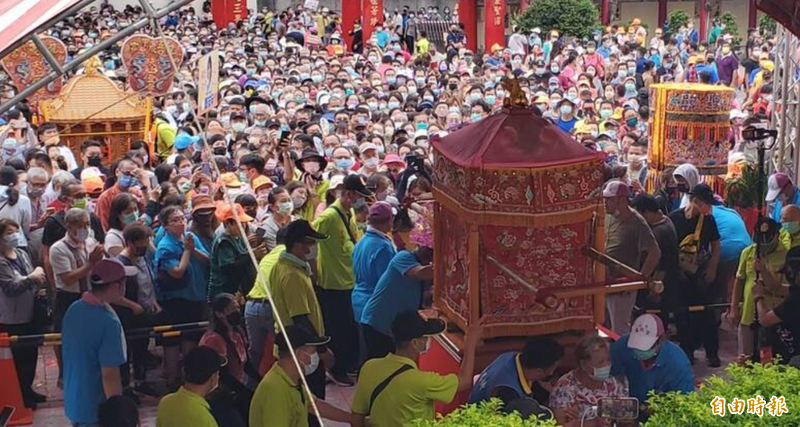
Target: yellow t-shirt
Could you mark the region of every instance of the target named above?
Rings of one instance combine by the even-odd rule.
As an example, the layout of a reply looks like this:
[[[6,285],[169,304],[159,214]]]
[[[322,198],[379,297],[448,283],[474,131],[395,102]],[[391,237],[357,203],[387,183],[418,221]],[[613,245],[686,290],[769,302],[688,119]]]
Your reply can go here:
[[[276,362],[263,378],[259,384],[253,396],[251,403],[249,415],[249,427],[308,427],[309,399],[304,390],[291,380],[283,369]]]
[[[416,43],[416,55],[421,55],[429,52],[430,43],[428,39],[419,39]]]
[[[285,245],[278,245],[262,259],[259,264],[259,273],[253,287],[249,293],[247,298],[254,299],[258,299],[263,300],[268,298],[267,291],[267,284],[271,273],[278,260],[280,255],[285,249]]]
[[[218,427],[217,422],[211,414],[209,405],[205,398],[182,387],[176,392],[168,395],[162,398],[158,405],[156,427],[184,427],[188,426],[197,427]]]
[[[274,308],[286,327],[293,324],[293,316],[308,315],[311,323],[316,329],[317,335],[325,336],[325,329],[321,310],[309,274],[307,270],[285,256],[281,255],[272,270],[267,284],[272,295]]]
[[[406,427],[414,425],[414,420],[434,420],[434,401],[448,403],[453,400],[458,389],[458,378],[455,374],[441,375],[437,373],[420,371],[413,360],[390,353],[384,358],[368,360],[361,369],[352,405],[353,414],[369,415],[371,427]],[[414,368],[396,376],[374,401],[370,413],[368,414],[370,399],[375,388],[403,365],[409,365]]]
[[[327,290],[348,290],[354,288],[355,280],[352,257],[355,245],[351,239],[343,219],[339,212],[346,213],[338,199],[329,208],[322,212],[314,222],[314,229],[330,237],[318,243],[317,265],[319,277],[317,282],[320,287]],[[354,238],[358,238],[355,214],[350,208],[349,217],[349,227]]]
[[[741,312],[741,319],[740,324],[747,326],[751,325],[755,316],[755,304],[753,300],[752,289],[755,282],[755,243],[744,249],[740,257],[739,266],[737,272],[737,279],[744,280],[743,294]],[[778,246],[775,251],[766,257],[767,266],[774,275],[785,263],[786,255],[788,251],[785,240],[779,239]],[[787,292],[782,289],[772,289],[765,286],[764,301],[769,310],[773,308],[782,301]],[[777,276],[785,282],[782,275]]]

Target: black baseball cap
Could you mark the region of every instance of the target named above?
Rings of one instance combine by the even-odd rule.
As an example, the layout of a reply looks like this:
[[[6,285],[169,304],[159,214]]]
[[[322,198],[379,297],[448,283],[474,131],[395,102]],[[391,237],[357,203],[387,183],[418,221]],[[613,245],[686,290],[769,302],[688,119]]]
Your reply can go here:
[[[392,324],[392,334],[396,343],[403,342],[408,342],[416,338],[439,335],[445,331],[446,326],[445,322],[439,319],[423,319],[417,310],[407,310],[397,314]]]
[[[318,241],[329,239],[327,235],[317,232],[307,220],[301,219],[294,221],[285,227],[286,229],[286,241],[300,241],[305,238],[309,238]]]
[[[330,338],[325,336],[318,336],[309,332],[305,328],[295,325],[290,325],[285,327],[285,334],[279,334],[276,338],[276,343],[279,352],[287,351],[291,346],[296,349],[305,346],[322,346],[327,344],[330,342]],[[284,338],[288,336],[289,342]]]
[[[371,197],[375,194],[366,186],[366,179],[363,175],[357,174],[352,174],[347,176],[344,180],[344,185],[343,189],[357,192],[360,195],[364,197]]]
[[[688,194],[697,199],[707,204],[715,204],[714,192],[709,185],[704,183],[701,183],[694,186]]]
[[[206,383],[214,374],[218,372],[227,364],[227,360],[210,347],[201,345],[189,352],[183,360],[183,369],[186,382],[197,385]]]

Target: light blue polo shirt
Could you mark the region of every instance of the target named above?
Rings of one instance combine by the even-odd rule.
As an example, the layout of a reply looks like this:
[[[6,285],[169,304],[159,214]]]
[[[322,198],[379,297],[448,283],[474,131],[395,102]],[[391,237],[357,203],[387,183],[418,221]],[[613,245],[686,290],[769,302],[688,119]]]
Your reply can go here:
[[[98,422],[98,407],[105,399],[102,377],[102,368],[118,367],[126,362],[126,342],[119,318],[109,306],[89,303],[81,299],[72,304],[64,316],[62,332],[63,342],[62,348],[64,376],[64,400],[65,412],[71,423],[92,425]]]
[[[181,280],[185,280],[189,283],[181,289],[165,291],[157,288],[160,300],[181,299],[192,301],[206,301],[207,299],[210,276],[210,264],[199,259],[193,255],[190,259],[189,266],[186,270]],[[184,248],[184,243],[169,233],[165,233],[157,248],[154,263],[154,270],[158,276],[166,274],[171,269],[177,267],[180,263]],[[198,237],[194,235],[195,248],[202,253],[210,257],[210,248],[206,248],[203,243]]]
[[[367,303],[362,314],[361,322],[388,336],[392,337],[391,326],[397,314],[403,311],[419,309],[421,304],[424,282],[404,275],[420,264],[414,255],[410,252],[404,250],[397,253],[391,261],[386,271],[380,278],[373,294]]]
[[[723,262],[731,262],[738,261],[741,253],[745,248],[752,244],[752,240],[744,222],[741,216],[735,210],[722,205],[714,205],[712,208],[712,215],[716,222],[720,238],[721,256],[720,260]]]
[[[630,395],[639,399],[640,402],[646,402],[648,391],[653,390],[658,394],[676,391],[688,393],[694,391],[694,374],[690,363],[686,355],[680,347],[671,341],[664,341],[656,358],[656,363],[648,370],[643,369],[641,362],[635,358],[632,350],[627,347],[629,335],[625,335],[611,345],[612,376],[623,375],[628,378]]]
[[[356,282],[352,294],[352,302],[354,319],[360,321],[365,306],[372,295],[381,277],[396,254],[396,249],[387,235],[376,230],[370,228],[356,245],[353,254],[353,264]]]

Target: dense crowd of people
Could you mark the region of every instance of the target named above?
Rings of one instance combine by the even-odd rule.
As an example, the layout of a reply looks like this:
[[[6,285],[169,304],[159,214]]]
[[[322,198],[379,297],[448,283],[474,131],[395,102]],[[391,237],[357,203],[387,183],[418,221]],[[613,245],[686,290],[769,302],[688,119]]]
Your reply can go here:
[[[774,37],[752,30],[741,47],[718,21],[705,41],[693,26],[646,29],[637,19],[628,26],[612,26],[583,41],[549,29],[513,30],[507,44],[470,52],[464,31],[455,20],[441,46],[429,40],[420,22],[453,16],[435,7],[389,11],[368,38],[357,23],[350,46],[345,45],[339,16],[323,7],[317,11],[295,7],[279,12],[263,10],[241,22],[218,27],[206,12],[185,9],[168,14],[151,33],[176,38],[186,50],[170,94],[154,99],[152,138],[133,142],[120,160],[104,158],[101,137],[86,139],[74,152],[61,140],[57,125],[41,122],[34,105],[21,101],[2,117],[0,191],[0,330],[17,336],[60,331],[64,342],[56,350],[67,418],[75,426],[136,426],[138,400],[145,395],[160,397],[157,426],[302,426],[317,423],[317,416],[358,426],[408,426],[416,419],[433,418],[433,401],[452,402],[457,392],[471,390],[471,403],[499,397],[509,410],[554,416],[563,426],[600,425],[595,406],[600,398],[633,396],[646,403],[648,392],[692,391],[694,354],[702,345],[711,367],[719,367],[720,310],[687,311],[688,306],[731,301],[724,317],[738,326],[739,353],[753,358],[759,334],[788,362],[798,351],[790,338],[800,319],[792,308],[800,267],[800,191],[786,174],[771,175],[766,201],[773,204],[771,218],[748,224],[710,188],[690,163],[661,173],[652,195],[647,193],[649,85],[662,82],[706,83],[734,87],[738,104],[730,115],[730,158],[754,162],[754,147],[742,138],[742,126],[766,121],[773,112]],[[460,373],[446,376],[417,370],[417,361],[446,326],[440,320],[422,317],[417,310],[430,307],[434,244],[431,228],[431,141],[499,111],[509,95],[501,84],[504,78],[517,78],[532,108],[582,145],[606,153],[606,253],[666,287],[659,299],[646,292],[609,295],[606,304],[608,325],[622,337],[613,344],[592,334],[575,347],[576,367],[559,378],[554,374],[565,350],[549,337],[532,337],[521,351],[502,354],[482,372],[475,372],[475,350],[482,336],[479,324],[468,328]],[[70,59],[144,16],[139,5],[117,10],[107,4],[78,13],[46,31],[65,42]],[[214,51],[220,54],[219,105],[199,116],[197,58]],[[25,405],[34,407],[46,398],[32,389],[39,349],[19,346],[13,352]],[[125,336],[125,331],[156,325],[184,324],[209,321],[207,331],[190,330],[155,339]],[[101,54],[104,74],[124,89],[127,73],[116,45]],[[356,388],[352,408],[338,408],[324,402],[327,383]],[[162,397],[146,373],[161,366],[170,393]],[[6,102],[20,90],[5,79],[0,100]],[[678,343],[669,340],[668,324],[677,326]],[[752,329],[756,313],[763,331]],[[655,308],[660,316],[640,313]]]

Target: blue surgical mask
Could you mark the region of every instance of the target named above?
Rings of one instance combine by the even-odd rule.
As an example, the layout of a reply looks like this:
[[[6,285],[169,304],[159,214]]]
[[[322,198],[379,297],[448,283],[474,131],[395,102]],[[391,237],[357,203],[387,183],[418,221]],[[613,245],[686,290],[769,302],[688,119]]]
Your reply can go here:
[[[416,129],[419,130],[427,130],[428,128],[428,123],[422,122],[416,124]]]
[[[396,83],[396,77],[386,77],[386,80],[387,84],[392,85]]]
[[[486,97],[486,101],[490,106],[495,104],[496,102],[496,97],[493,95],[487,95]]]
[[[336,159],[335,162],[337,168],[343,170],[347,171],[348,170],[353,166],[354,162],[353,160],[349,158],[344,158],[346,159]]]
[[[387,103],[387,107],[390,109],[394,109],[399,108],[400,104],[399,102],[395,101],[390,101]]]
[[[126,189],[127,189],[133,186],[138,186],[139,184],[138,180],[131,175],[127,174],[122,174],[122,175],[119,180],[119,184],[121,188]]]
[[[598,381],[605,381],[610,377],[611,365],[603,367],[597,368],[593,368],[592,378]]]
[[[318,83],[322,81],[323,79],[324,78],[320,75],[314,75],[310,77],[314,83]]]
[[[481,115],[478,113],[473,113],[472,115],[471,113],[470,119],[473,123],[477,122],[481,120]]]

